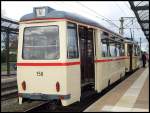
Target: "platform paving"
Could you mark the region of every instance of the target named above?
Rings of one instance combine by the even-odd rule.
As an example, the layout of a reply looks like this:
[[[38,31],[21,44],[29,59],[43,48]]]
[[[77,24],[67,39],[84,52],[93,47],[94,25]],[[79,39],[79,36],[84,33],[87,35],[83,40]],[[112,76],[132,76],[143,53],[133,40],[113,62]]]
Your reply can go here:
[[[149,69],[148,67],[146,68],[142,68],[138,70],[125,80],[114,88],[109,92],[86,109],[85,108],[84,112],[139,112],[143,111],[144,112],[148,112],[149,110]]]

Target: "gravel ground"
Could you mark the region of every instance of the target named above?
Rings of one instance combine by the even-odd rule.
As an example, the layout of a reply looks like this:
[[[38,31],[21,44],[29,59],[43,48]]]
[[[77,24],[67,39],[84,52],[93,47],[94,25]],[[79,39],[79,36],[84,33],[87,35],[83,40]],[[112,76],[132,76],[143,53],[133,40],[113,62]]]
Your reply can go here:
[[[22,105],[19,105],[18,100],[17,98],[12,98],[14,99],[10,99],[5,101],[1,101],[1,112],[22,112],[34,106],[36,106],[42,103],[41,101],[33,101],[33,99],[31,103],[31,101],[27,101],[26,99],[25,103],[24,101]]]

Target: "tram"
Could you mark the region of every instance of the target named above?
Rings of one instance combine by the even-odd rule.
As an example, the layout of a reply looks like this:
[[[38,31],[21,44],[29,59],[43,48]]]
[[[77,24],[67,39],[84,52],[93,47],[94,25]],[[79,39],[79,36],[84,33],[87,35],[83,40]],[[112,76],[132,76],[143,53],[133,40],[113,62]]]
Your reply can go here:
[[[126,38],[125,41],[124,45],[125,43],[125,57],[126,55],[125,68],[126,72],[130,72],[135,70],[141,67],[141,53],[140,48],[137,42],[134,41],[128,38]]]
[[[62,11],[58,11],[49,7],[35,7],[32,13],[25,15],[20,19],[19,36],[18,46],[17,67],[17,80],[18,88],[19,104],[23,104],[22,103],[23,98],[26,98],[36,100],[60,100],[63,106],[67,106],[75,102],[80,101],[82,94],[82,89],[87,86],[91,87],[91,89],[99,93],[105,88],[125,75],[125,71],[126,72],[129,65],[126,54],[127,52],[127,43],[122,36],[114,32],[91,20],[76,14],[74,14]]]

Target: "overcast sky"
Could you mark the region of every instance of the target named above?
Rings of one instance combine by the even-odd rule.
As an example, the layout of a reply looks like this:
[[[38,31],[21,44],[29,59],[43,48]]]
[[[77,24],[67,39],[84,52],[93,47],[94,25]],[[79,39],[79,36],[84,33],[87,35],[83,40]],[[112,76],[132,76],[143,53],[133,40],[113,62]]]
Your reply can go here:
[[[130,8],[130,6],[128,2],[123,1],[117,2],[119,1],[106,1],[108,2],[101,1],[97,2],[99,1],[85,1],[87,2],[81,1],[70,1],[72,2],[64,1],[55,2],[57,1],[44,1],[46,2],[40,1],[35,2],[31,1],[2,1],[1,4],[2,8],[1,6],[2,12],[1,13],[2,15],[12,19],[17,20],[19,21],[22,16],[29,13],[33,12],[33,7],[46,6],[48,6],[58,10],[61,10],[76,13],[91,19],[96,21],[103,25],[104,26],[118,33],[119,31],[120,23],[119,21],[120,17],[135,17],[134,13],[133,12]],[[147,50],[148,46],[147,45],[148,43],[141,29],[135,29],[131,31],[134,32],[134,39],[139,42],[141,36],[142,40],[142,50]],[[127,29],[124,30],[124,36],[130,37],[131,36],[129,27],[130,28],[141,28],[138,23],[136,19],[135,18],[132,25],[131,19],[126,19],[124,22],[124,27],[125,25]],[[110,19],[111,21],[111,22],[109,21]]]

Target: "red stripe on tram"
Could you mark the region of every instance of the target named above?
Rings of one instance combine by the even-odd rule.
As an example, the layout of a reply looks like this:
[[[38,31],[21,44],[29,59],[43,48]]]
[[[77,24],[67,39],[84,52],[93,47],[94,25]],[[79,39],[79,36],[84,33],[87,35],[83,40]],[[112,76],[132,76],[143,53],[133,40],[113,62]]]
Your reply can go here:
[[[78,65],[81,63],[79,62],[67,62],[65,63],[17,63],[17,66],[65,66]],[[109,59],[103,59],[95,60],[95,62],[109,62],[118,60],[129,59],[126,57],[122,57],[124,58]]]
[[[99,59],[101,60],[96,60],[96,62],[109,62],[113,60],[111,59]]]
[[[77,65],[81,63],[79,62],[68,62],[66,63],[17,63],[17,66],[64,66]]]
[[[119,60],[128,59],[127,57],[121,57],[121,58],[109,59],[101,59],[94,61],[97,62],[108,62],[115,61]]]

